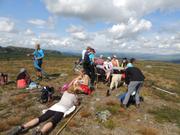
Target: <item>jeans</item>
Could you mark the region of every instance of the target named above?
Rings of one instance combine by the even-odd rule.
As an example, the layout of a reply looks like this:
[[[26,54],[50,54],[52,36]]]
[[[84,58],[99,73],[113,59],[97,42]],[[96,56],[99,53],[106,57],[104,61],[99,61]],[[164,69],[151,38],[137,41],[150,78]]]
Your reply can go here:
[[[143,85],[143,81],[131,81],[129,85],[128,86],[128,91],[123,102],[124,105],[127,105],[128,102],[131,94],[135,91],[136,92],[135,96],[136,104],[140,104],[139,93],[140,90]]]

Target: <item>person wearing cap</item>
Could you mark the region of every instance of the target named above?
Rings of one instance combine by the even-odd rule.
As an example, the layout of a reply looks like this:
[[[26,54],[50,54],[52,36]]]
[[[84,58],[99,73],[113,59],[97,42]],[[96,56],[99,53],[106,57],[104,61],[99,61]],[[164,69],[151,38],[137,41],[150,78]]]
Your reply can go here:
[[[107,59],[104,63],[103,66],[106,73],[106,82],[108,82],[110,78],[110,76],[112,72],[113,66],[111,62],[111,57],[107,57]]]
[[[134,67],[134,65],[133,65],[135,61],[135,58],[131,58],[129,62],[126,67],[126,68],[130,67]]]
[[[17,82],[17,88],[25,88],[29,85],[31,81],[30,76],[26,70],[25,68],[21,68],[16,80]]]
[[[113,55],[111,62],[114,68],[115,67],[119,67],[119,62],[116,56],[117,55]]]
[[[69,110],[74,106],[78,106],[80,104],[79,99],[77,95],[77,91],[75,90],[72,87],[67,90],[69,91],[65,91],[62,96],[60,100],[60,101],[53,105],[49,108],[47,110],[45,113],[38,117],[33,119],[26,123],[19,126],[18,126],[10,131],[10,135],[18,135],[22,133],[35,126],[39,125],[39,124],[44,122],[50,119],[42,128],[35,131],[35,135],[42,135],[46,134],[58,124],[63,118],[65,113]]]

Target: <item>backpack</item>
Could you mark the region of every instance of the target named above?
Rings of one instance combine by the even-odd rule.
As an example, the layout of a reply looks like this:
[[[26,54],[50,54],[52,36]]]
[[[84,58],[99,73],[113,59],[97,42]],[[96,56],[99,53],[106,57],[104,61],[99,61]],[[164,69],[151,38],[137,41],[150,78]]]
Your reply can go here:
[[[135,105],[136,103],[135,97],[136,93],[137,92],[133,92],[130,96],[129,100],[127,104],[127,108],[128,107],[131,105]],[[119,99],[122,104],[124,100],[127,93],[126,92],[122,94],[119,96]],[[140,102],[143,102],[144,100],[144,99],[141,95],[140,97]]]
[[[43,87],[43,89],[41,91],[40,102],[43,103],[47,103],[51,98],[52,100],[52,96],[54,92],[54,88],[52,87],[47,86]]]
[[[1,73],[0,76],[0,85],[4,85],[8,83],[8,75],[3,73]]]
[[[90,63],[89,52],[86,51],[84,58],[84,62],[86,63]]]

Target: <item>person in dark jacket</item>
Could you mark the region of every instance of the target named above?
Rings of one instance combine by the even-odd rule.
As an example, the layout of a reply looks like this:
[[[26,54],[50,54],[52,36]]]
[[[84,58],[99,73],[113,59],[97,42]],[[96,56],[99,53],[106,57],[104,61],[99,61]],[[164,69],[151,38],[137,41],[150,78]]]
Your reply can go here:
[[[141,88],[143,85],[143,84],[145,77],[139,68],[135,67],[130,67],[125,70],[125,74],[126,78],[125,77],[125,82],[128,86],[128,91],[123,102],[122,107],[125,108],[127,107],[127,104],[129,100],[131,94],[135,91],[136,93],[135,98],[136,102],[136,106],[139,107],[140,103],[139,96],[139,92]]]

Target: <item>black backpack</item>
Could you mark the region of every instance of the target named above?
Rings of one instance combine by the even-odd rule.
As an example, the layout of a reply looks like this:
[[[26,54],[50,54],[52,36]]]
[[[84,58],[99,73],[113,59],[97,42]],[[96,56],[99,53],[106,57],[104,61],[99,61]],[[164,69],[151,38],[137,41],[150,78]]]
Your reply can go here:
[[[86,63],[90,63],[89,52],[87,50],[84,57],[84,62]]]
[[[41,90],[41,94],[40,101],[42,103],[46,103],[50,100],[48,99],[52,99],[52,96],[54,92],[54,88],[52,87],[47,86],[43,87],[43,89]]]

